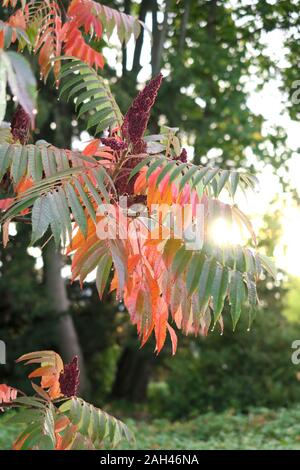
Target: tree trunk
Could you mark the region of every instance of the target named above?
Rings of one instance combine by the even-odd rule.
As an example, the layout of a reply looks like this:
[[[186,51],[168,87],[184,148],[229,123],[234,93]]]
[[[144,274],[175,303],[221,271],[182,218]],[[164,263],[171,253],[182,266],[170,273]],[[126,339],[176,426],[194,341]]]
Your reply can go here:
[[[136,41],[133,60],[132,72],[134,72],[135,76],[137,76],[141,68],[140,61],[141,53],[144,40],[144,29],[143,27],[139,36]],[[148,0],[142,0],[140,7],[139,15],[139,19],[143,22],[145,22],[147,12],[148,12],[151,7],[151,2]]]
[[[70,362],[74,356],[78,356],[80,371],[80,393],[88,394],[89,390],[89,385],[86,373],[85,365],[81,347],[72,317],[68,312],[70,304],[67,294],[65,283],[61,275],[61,269],[63,265],[61,253],[55,246],[52,239],[47,244],[44,251],[44,265],[45,281],[49,298],[52,303],[54,312],[57,314],[58,320],[57,331],[58,329],[58,341],[61,354],[64,362]]]
[[[153,352],[153,343],[150,347],[146,345],[141,349],[138,349],[138,345],[134,344],[135,345],[128,345],[124,350],[119,360],[117,372],[112,391],[112,399],[123,399],[131,402],[140,403],[146,401],[147,397],[147,388],[153,372],[157,358]]]
[[[179,42],[179,53],[182,53],[184,49],[185,43],[186,32],[187,28],[190,10],[190,0],[186,0],[185,2],[185,6],[184,13],[182,18],[180,35]]]
[[[122,48],[122,77],[125,77],[127,70],[126,63],[127,65],[127,48],[128,47],[124,46]],[[131,6],[131,0],[125,0],[124,3],[124,13],[129,14],[130,14]]]
[[[165,3],[164,19],[160,26],[161,26],[161,29],[159,33],[159,38],[158,42],[157,49],[152,57],[152,76],[156,75],[160,72],[163,52],[164,48],[165,41],[167,36],[168,26],[168,13],[170,5],[170,0],[166,0]]]

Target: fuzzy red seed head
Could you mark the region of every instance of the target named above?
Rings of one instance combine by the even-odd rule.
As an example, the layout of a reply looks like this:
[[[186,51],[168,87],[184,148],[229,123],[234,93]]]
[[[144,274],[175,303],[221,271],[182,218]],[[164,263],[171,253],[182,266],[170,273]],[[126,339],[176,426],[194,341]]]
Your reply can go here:
[[[75,356],[70,363],[65,365],[63,371],[60,375],[59,380],[61,392],[64,396],[68,397],[75,396],[77,393],[79,385],[79,378],[80,372],[78,366],[78,358],[79,357]]]
[[[141,153],[140,149],[142,148],[142,138],[147,128],[151,109],[155,102],[159,88],[160,88],[163,76],[159,74],[148,83],[142,91],[140,91],[125,115],[122,127],[122,135],[133,144],[134,153]],[[136,144],[139,148],[135,149]]]
[[[30,136],[30,129],[31,125],[30,116],[26,112],[21,105],[18,105],[14,114],[11,121],[11,130],[13,138],[15,142],[19,141],[23,145],[27,144]]]

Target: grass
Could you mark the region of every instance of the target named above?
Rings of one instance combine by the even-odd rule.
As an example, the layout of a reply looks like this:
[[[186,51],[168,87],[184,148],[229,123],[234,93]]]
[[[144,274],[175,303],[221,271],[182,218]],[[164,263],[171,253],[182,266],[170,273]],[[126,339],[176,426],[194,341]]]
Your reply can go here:
[[[191,420],[183,422],[172,422],[165,420],[154,420],[149,422],[141,421],[127,420],[127,424],[132,428],[136,437],[136,442],[134,446],[123,445],[121,449],[142,449],[146,450],[153,449],[203,450],[210,449],[264,449],[269,450],[300,449],[300,406],[289,409],[272,410],[264,409],[255,409],[247,415],[236,414],[232,412],[222,413],[208,413]],[[4,423],[3,419],[0,419],[0,450],[9,449],[12,442],[17,433],[17,429]]]

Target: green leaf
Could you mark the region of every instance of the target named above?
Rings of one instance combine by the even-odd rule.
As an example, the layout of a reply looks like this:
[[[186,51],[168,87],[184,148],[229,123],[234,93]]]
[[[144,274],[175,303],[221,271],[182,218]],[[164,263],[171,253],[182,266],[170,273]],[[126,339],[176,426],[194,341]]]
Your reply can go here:
[[[62,224],[60,216],[56,202],[56,196],[54,192],[47,194],[47,198],[49,206],[49,217],[51,229],[53,234],[56,246],[60,246],[60,239],[62,232]]]
[[[146,173],[146,180],[148,181],[149,178],[154,171],[161,165],[163,165],[165,160],[161,158],[155,160],[153,164],[149,166],[149,167]]]
[[[88,121],[87,128],[97,125],[96,133],[100,132],[107,127],[114,126],[122,126],[122,116],[117,104],[111,92],[109,87],[103,78],[91,67],[77,59],[71,58],[66,58],[70,61],[63,65],[61,69],[60,78],[65,81],[60,94],[67,93],[68,101],[72,98],[76,101],[75,108],[78,112],[78,119],[86,112],[94,113]],[[84,101],[89,99],[89,103]]]
[[[12,155],[12,150],[13,152],[12,146],[6,143],[4,143],[0,145],[0,179],[1,181],[4,175],[7,171],[11,163]]]
[[[102,257],[100,261],[97,269],[96,280],[96,285],[100,298],[102,298],[108,280],[112,265],[112,260],[111,255],[107,254]]]
[[[70,183],[67,183],[65,187],[66,194],[72,211],[72,213],[80,229],[84,236],[86,236],[87,232],[87,222],[85,214],[77,195],[73,187]]]
[[[102,413],[100,409],[98,412],[94,412],[93,415],[93,442],[97,440],[98,442],[102,442],[105,438],[107,436],[108,432],[106,413],[103,412]]]
[[[6,88],[7,72],[6,70],[5,63],[2,59],[2,55],[0,52],[0,125],[4,119],[6,111]]]
[[[220,174],[217,185],[217,192],[219,195],[227,182],[229,178],[230,174],[229,170],[222,170],[220,173]]]
[[[54,428],[55,424],[54,415],[54,408],[52,404],[50,403],[47,407],[45,414],[43,425],[43,433],[50,438],[53,448],[55,448],[56,444],[56,440]]]
[[[35,202],[33,206],[32,213],[32,232],[31,243],[32,245],[44,235],[49,225],[50,221],[50,214],[49,201],[47,197],[39,197]]]
[[[91,170],[93,173],[97,182],[97,185],[101,192],[106,202],[109,203],[110,201],[110,197],[108,193],[104,183],[104,179],[106,175],[106,173],[104,169],[100,167],[100,168]]]
[[[260,253],[258,255],[259,260],[260,260],[263,267],[276,281],[277,275],[277,270],[275,265],[273,261],[268,257]]]
[[[199,308],[201,313],[205,311],[208,305],[209,300],[212,293],[212,284],[214,279],[216,267],[215,261],[211,259],[207,259],[204,263],[202,269],[199,282],[198,296],[199,302]]]
[[[70,400],[66,400],[63,404],[59,406],[59,409],[61,413],[67,413],[65,412],[70,411],[72,404],[72,399],[68,399]]]
[[[41,146],[40,150],[41,154],[43,167],[45,174],[46,177],[50,177],[56,174],[57,172],[55,155],[53,154],[52,149],[46,146]]]
[[[107,103],[109,107],[110,103],[108,101],[106,96],[92,100],[88,101],[90,102],[85,103],[81,106],[77,116],[80,118],[82,114],[83,114],[95,109],[95,107],[103,107],[104,104]]]
[[[230,191],[233,198],[235,194],[239,183],[239,173],[237,172],[232,172],[230,176]]]
[[[75,279],[79,274],[80,283],[82,284],[88,274],[94,270],[97,266],[102,256],[107,249],[105,247],[102,240],[99,240],[94,244],[84,253],[76,267],[73,271],[73,276]]]
[[[73,183],[81,198],[83,203],[85,206],[90,216],[95,223],[96,221],[96,214],[93,206],[89,198],[87,193],[86,193],[78,179],[73,179]]]
[[[246,280],[248,295],[247,299],[249,304],[249,329],[251,325],[254,318],[256,314],[258,302],[258,299],[256,285],[254,278],[251,275],[247,273],[246,278]]]
[[[62,171],[70,169],[70,163],[67,155],[65,151],[66,150],[55,148],[57,147],[53,147],[53,151],[56,163],[57,171]],[[74,156],[75,156],[74,154],[73,158],[74,160]]]
[[[187,271],[186,282],[187,289],[188,291],[188,295],[192,295],[198,286],[201,272],[204,261],[203,255],[199,254],[195,254],[192,258]]]
[[[43,172],[43,168],[41,154],[40,150],[37,146],[29,145],[27,146],[28,160],[28,167],[29,173],[34,181],[39,181],[42,177]]]
[[[88,177],[88,176],[84,174],[83,177],[83,179],[90,193],[93,197],[97,205],[97,206],[101,206],[103,203],[103,202],[98,192],[93,183]]]
[[[169,171],[174,168],[174,162],[168,162],[163,168],[159,175],[156,181],[156,185],[158,186],[167,174],[171,172]]]
[[[56,193],[56,204],[58,209],[58,213],[60,214],[62,226],[63,233],[67,233],[70,240],[72,237],[72,225],[71,221],[69,208],[67,199],[63,188],[61,186]]]
[[[136,174],[140,172],[140,170],[146,166],[154,157],[152,156],[148,156],[140,161],[132,170],[129,177],[129,180],[133,178]]]
[[[213,282],[211,292],[213,300],[214,320],[214,324],[216,324],[221,314],[223,309],[228,287],[229,279],[229,273],[227,269],[217,265]]]
[[[184,175],[181,180],[179,186],[179,191],[181,191],[184,187],[186,183],[190,182],[190,181],[195,174],[198,173],[198,168],[195,166],[194,166],[189,169],[188,170]]]
[[[242,274],[238,271],[232,271],[230,277],[230,287],[229,300],[231,307],[231,314],[233,326],[233,330],[235,330],[236,326],[241,314],[242,305],[245,299],[245,287]]]
[[[203,185],[206,186],[210,183],[215,176],[219,173],[219,168],[212,168],[207,171],[203,179]]]
[[[204,167],[202,168],[198,168],[197,176],[196,176],[194,180],[194,185],[192,186],[196,187],[203,179],[205,175],[209,172],[210,168],[208,167]]]
[[[14,181],[15,185],[19,182],[20,176],[20,171],[19,171],[21,160],[22,147],[20,146],[13,146],[12,160],[11,171],[11,176]]]
[[[104,120],[99,123],[96,129],[95,135],[99,134],[99,133],[108,128],[112,128],[115,124],[115,119],[111,117],[108,117],[110,118]]]
[[[173,163],[173,167],[176,168],[172,172],[170,176],[170,182],[171,182],[175,181],[178,176],[182,177],[182,174],[187,167],[187,165],[183,163],[179,164],[176,163],[175,166]]]
[[[82,407],[82,416],[80,424],[80,431],[83,435],[88,436],[89,436],[89,431],[91,420],[91,414],[92,416],[91,409],[91,405],[85,402],[83,402]]]
[[[177,252],[173,260],[172,266],[171,268],[173,273],[175,277],[177,277],[184,271],[192,256],[193,252],[190,250],[186,250],[184,245]]]
[[[108,102],[108,106],[107,106],[96,112],[89,118],[86,126],[87,130],[92,127],[99,124],[103,125],[102,124],[105,120],[110,114],[111,113],[111,109]],[[104,126],[103,130],[105,128]],[[100,132],[100,131],[101,130],[97,131]]]
[[[76,397],[72,397],[72,403],[69,418],[73,424],[77,425],[79,432],[84,436],[89,437],[96,445],[100,446],[107,436],[113,445],[123,438],[132,437],[132,436],[126,425],[118,420],[99,409],[81,399]]]
[[[70,411],[70,419],[73,424],[77,425],[81,422],[82,418],[82,407],[81,400],[78,399],[74,397],[73,396]]]

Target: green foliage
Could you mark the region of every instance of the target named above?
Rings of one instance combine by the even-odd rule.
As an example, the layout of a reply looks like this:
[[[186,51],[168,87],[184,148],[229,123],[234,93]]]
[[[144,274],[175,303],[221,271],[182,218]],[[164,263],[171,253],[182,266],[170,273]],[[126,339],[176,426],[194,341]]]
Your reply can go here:
[[[103,130],[109,127],[113,128],[120,126],[122,116],[118,106],[112,94],[108,85],[103,77],[98,74],[95,70],[79,60],[72,59],[62,66],[60,74],[60,78],[62,81],[60,96],[65,95],[69,101],[72,97],[75,103],[75,107],[78,119],[87,113],[90,115],[85,126],[87,130],[96,126],[95,130],[92,134],[102,134]]]
[[[13,450],[62,450],[95,449],[108,445],[114,448],[123,439],[133,442],[133,435],[124,423],[100,409],[85,401],[77,395],[79,373],[77,356],[69,365],[64,365],[60,356],[52,350],[46,350],[29,353],[21,356],[16,362],[26,361],[25,365],[39,364],[38,368],[29,374],[29,378],[41,377],[40,386],[31,381],[32,388],[37,395],[27,396],[18,390],[8,387],[9,393],[7,393],[7,385],[1,383],[1,402],[6,412],[11,408],[17,409],[17,413],[12,416],[8,422],[19,425],[19,433],[12,445]]]
[[[211,412],[206,413],[191,420],[172,422],[162,419],[151,421],[141,421],[128,420],[128,425],[134,430],[136,438],[134,449],[149,450],[238,450],[252,450],[256,449],[265,450],[300,450],[299,438],[300,432],[300,408],[298,406],[287,409],[270,410],[265,408],[254,408],[247,414],[237,414],[231,410],[218,414]],[[16,436],[17,431],[16,427],[5,423],[3,418],[0,418],[0,449],[9,449],[11,440]],[[118,449],[133,449],[133,446],[122,444]]]
[[[286,293],[284,297],[284,303],[283,314],[288,321],[296,325],[299,325],[300,321],[300,282],[299,278],[291,278],[285,283]]]
[[[66,233],[70,236],[72,231],[70,211],[83,234],[87,234],[87,216],[95,220],[95,212],[93,204],[102,204],[101,195],[107,201],[107,192],[105,186],[105,180],[108,176],[104,168],[96,166],[97,161],[80,153],[56,148],[41,140],[36,145],[0,144],[0,180],[9,169],[15,186],[19,183],[24,176],[33,178],[34,185],[18,195],[10,209],[6,211],[1,220],[8,220],[32,205],[32,243],[39,240],[45,233],[49,225],[58,246],[61,239],[66,243]],[[87,210],[86,215],[82,206],[81,197]],[[110,178],[108,183],[112,185]],[[85,165],[90,162],[90,166]],[[80,174],[80,178],[75,177]]]
[[[76,426],[79,433],[85,437],[89,438],[96,447],[100,446],[106,439],[114,448],[121,440],[126,439],[129,441],[133,441],[133,436],[125,424],[101,410],[77,397],[73,397],[60,406],[60,411],[66,414],[72,424]]]
[[[190,344],[179,351],[176,357],[171,360],[166,358],[163,365],[170,371],[166,374],[166,386],[156,388],[154,383],[151,389],[149,397],[149,410],[153,409],[157,416],[164,414],[175,419],[189,416],[193,416],[211,409],[218,411],[230,408],[243,411],[247,410],[253,406],[264,406],[274,408],[297,402],[299,395],[299,383],[296,376],[298,371],[297,367],[291,363],[291,344],[298,335],[298,330],[290,325],[276,312],[276,316],[268,311],[264,311],[250,331],[246,332],[246,323],[242,321],[239,329],[233,337],[225,327],[223,336],[213,333],[207,337],[194,341],[189,340]]]
[[[258,449],[263,450],[300,449],[299,435],[300,431],[300,407],[294,407],[290,409],[280,409],[275,411],[264,408],[251,409],[249,414],[244,415],[229,411],[218,414],[211,412],[196,417],[189,421],[170,422],[166,420],[159,419],[152,422],[143,422],[130,423],[134,430],[137,437],[136,448],[140,449],[165,450],[169,449],[188,450],[251,450]],[[127,444],[124,448],[130,448]]]
[[[101,350],[101,352],[94,353],[88,362],[88,368],[91,373],[91,376],[93,384],[93,401],[97,404],[102,404],[108,399],[111,392],[114,381],[116,375],[118,359],[121,351],[118,345],[115,344],[111,346]]]
[[[170,183],[175,183],[181,191],[187,183],[190,184],[190,188],[196,190],[201,196],[206,188],[213,196],[218,197],[223,189],[226,189],[233,198],[239,185],[242,190],[249,188],[253,189],[257,185],[257,180],[255,176],[245,172],[241,172],[225,170],[218,168],[214,168],[207,166],[200,166],[189,163],[182,163],[156,156],[145,160],[135,167],[130,176],[134,176],[140,169],[144,167],[146,163],[149,163],[146,175],[147,181],[158,167],[162,167],[162,170],[156,182],[157,188],[164,177],[168,174]],[[161,150],[165,150],[167,146],[162,146]]]

